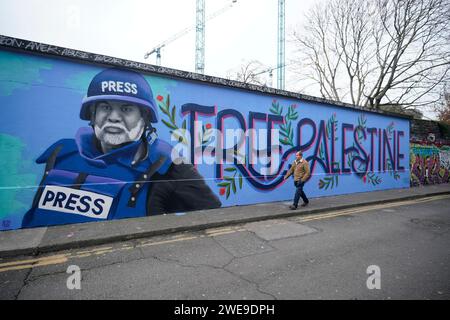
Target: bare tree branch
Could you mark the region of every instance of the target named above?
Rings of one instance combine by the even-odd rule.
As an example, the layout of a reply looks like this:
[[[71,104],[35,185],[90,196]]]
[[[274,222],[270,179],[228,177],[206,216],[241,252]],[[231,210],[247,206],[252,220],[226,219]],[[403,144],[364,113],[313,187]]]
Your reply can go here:
[[[302,32],[294,32],[294,41],[297,45],[299,54],[297,60],[310,83],[314,83],[324,98],[347,102],[377,109],[381,106],[392,105],[403,105],[403,108],[422,106],[427,102],[435,101],[448,79],[450,71],[450,30],[449,26],[450,16],[450,2],[442,0],[329,0],[314,7],[308,15]]]
[[[267,82],[264,78],[264,74],[268,73],[268,67],[263,65],[262,63],[256,60],[245,62],[237,68],[233,70],[228,71],[228,76],[226,78],[239,81],[250,84],[254,84],[263,86],[272,85],[267,83]]]

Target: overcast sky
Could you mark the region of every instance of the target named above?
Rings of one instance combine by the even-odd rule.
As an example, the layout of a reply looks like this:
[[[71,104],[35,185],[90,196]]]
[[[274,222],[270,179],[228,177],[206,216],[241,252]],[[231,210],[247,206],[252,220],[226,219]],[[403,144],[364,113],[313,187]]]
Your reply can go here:
[[[137,61],[155,64],[157,56],[153,55],[144,60],[144,54],[183,29],[195,25],[196,0],[0,0],[0,34],[101,54]],[[268,67],[276,67],[277,60],[278,0],[238,0],[233,6],[218,16],[206,22],[205,33],[205,73],[211,75],[225,78],[246,62],[256,60]],[[189,71],[195,71],[195,28],[192,31],[172,42],[162,49],[162,66]],[[314,4],[326,0],[286,0],[286,64],[293,58],[293,47],[288,40],[294,30],[299,30],[306,13]],[[206,17],[231,4],[231,0],[206,0]],[[303,87],[289,71],[289,66],[286,70],[286,90],[299,91]],[[272,86],[276,86],[277,73],[273,73]],[[270,87],[269,73],[265,73],[265,79]],[[425,112],[427,116],[435,118],[434,112]]]
[[[0,34],[57,45],[70,48],[155,64],[155,54],[144,61],[145,53],[181,30],[195,24],[196,0],[24,0],[0,0]],[[205,74],[225,77],[230,70],[236,69],[246,61],[257,60],[271,68],[277,64],[277,36],[278,0],[239,0],[232,7],[206,23]],[[170,44],[162,50],[162,65],[188,71],[195,71],[195,31],[194,30]],[[314,3],[321,0],[286,0],[286,37],[302,22],[303,13]],[[206,16],[228,6],[232,0],[206,0]],[[286,60],[289,60],[290,45],[286,43],[287,49]],[[276,73],[272,84],[276,85]]]

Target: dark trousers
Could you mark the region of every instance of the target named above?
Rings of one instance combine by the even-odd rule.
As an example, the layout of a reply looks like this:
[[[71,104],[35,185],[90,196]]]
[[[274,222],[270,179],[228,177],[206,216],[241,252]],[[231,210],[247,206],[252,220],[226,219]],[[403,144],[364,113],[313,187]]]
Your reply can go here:
[[[296,181],[298,182],[294,182],[294,183],[296,187],[296,191],[293,204],[296,208],[298,205],[298,203],[300,198],[300,196],[305,204],[309,203],[309,201],[304,192],[303,189],[305,183],[300,181]]]

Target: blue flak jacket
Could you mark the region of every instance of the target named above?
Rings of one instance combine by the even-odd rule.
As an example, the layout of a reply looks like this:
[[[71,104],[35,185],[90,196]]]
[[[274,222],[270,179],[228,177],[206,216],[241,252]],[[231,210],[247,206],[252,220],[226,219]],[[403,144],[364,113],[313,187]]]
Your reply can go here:
[[[64,139],[60,140],[47,149],[35,162],[46,165],[45,171],[31,208],[24,216],[22,227],[33,227],[109,220],[183,211],[218,208],[222,205],[217,197],[206,184],[203,178],[192,165],[174,165],[171,160],[172,145],[158,139],[147,146],[148,154],[143,160],[135,162],[135,154],[145,141],[141,140],[134,142],[105,154],[101,153],[96,147],[94,131],[91,127],[79,128],[75,139]]]

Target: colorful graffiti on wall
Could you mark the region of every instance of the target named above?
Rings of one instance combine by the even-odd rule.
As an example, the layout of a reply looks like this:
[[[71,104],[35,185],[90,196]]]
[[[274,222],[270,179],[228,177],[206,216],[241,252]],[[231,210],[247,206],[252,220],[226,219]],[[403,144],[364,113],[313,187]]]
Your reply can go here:
[[[271,95],[127,70],[9,51],[0,51],[0,106],[0,152],[4,155],[0,169],[0,230],[49,225],[106,220],[169,213],[182,214],[187,211],[292,199],[295,191],[292,181],[283,179],[298,151],[302,151],[311,168],[311,175],[304,188],[310,198],[340,194],[409,187],[409,124],[408,120],[328,104]]]
[[[431,144],[425,144],[411,143],[410,150],[411,186],[415,186],[424,185],[446,183],[450,182],[450,146],[438,146]]]

